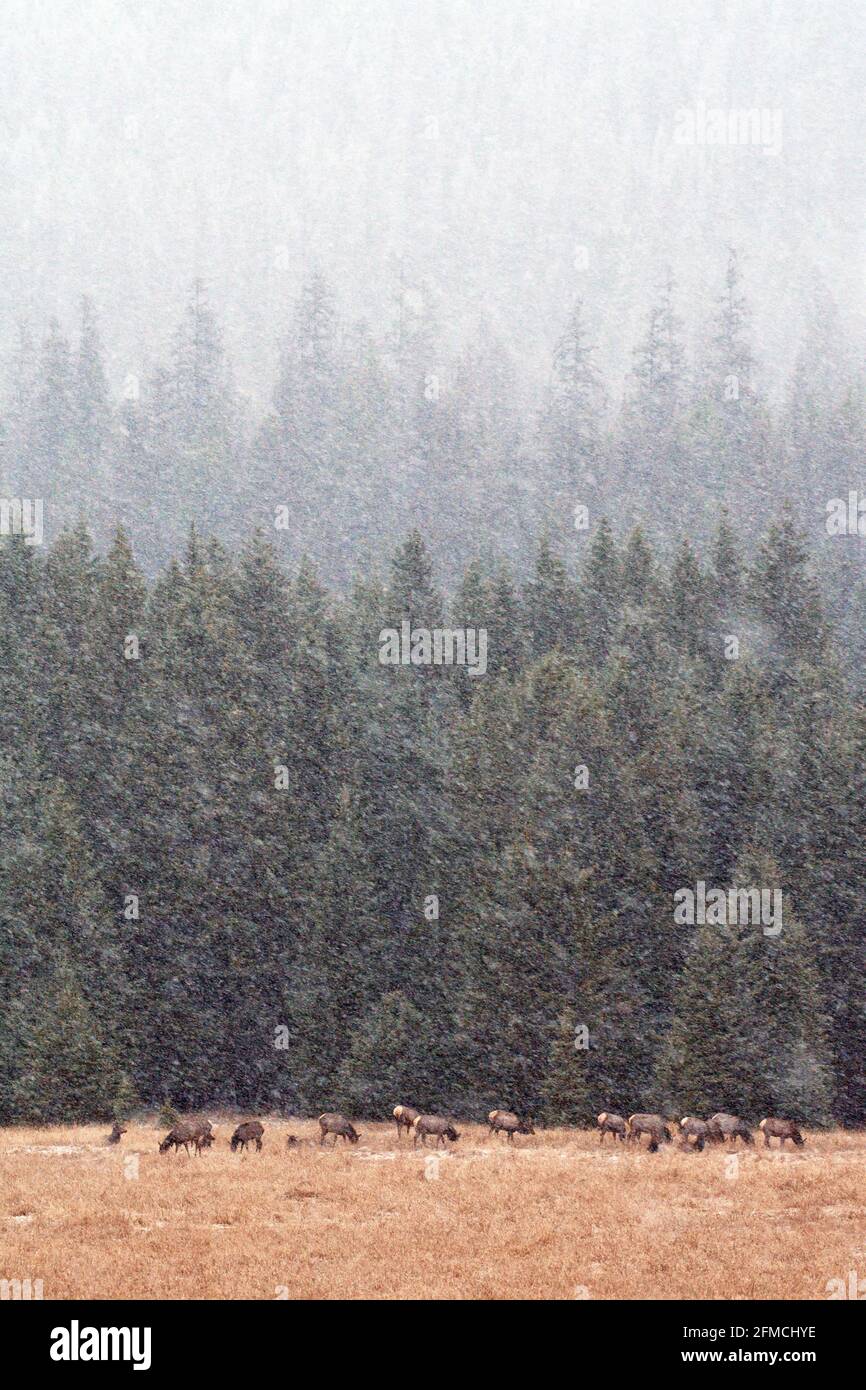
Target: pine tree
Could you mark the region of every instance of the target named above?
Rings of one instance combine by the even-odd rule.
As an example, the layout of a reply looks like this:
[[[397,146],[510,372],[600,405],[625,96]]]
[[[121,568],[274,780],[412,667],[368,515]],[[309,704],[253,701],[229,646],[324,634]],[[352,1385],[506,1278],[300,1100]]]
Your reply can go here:
[[[572,310],[554,350],[552,380],[548,398],[540,423],[541,466],[540,471],[539,519],[544,527],[559,535],[564,518],[572,518],[576,505],[597,506],[603,481],[602,423],[605,399],[600,377],[594,361],[594,349],[585,326],[583,304],[579,299]]]
[[[72,521],[78,502],[82,480],[76,461],[76,419],[73,370],[69,343],[57,320],[52,319],[43,342],[28,429],[21,484],[24,495],[43,499],[49,516],[49,535],[56,534],[57,523]]]
[[[572,651],[576,648],[581,619],[580,601],[578,590],[561,559],[554,551],[548,538],[544,537],[539,545],[533,577],[526,585],[524,593],[524,608],[532,658],[536,661],[553,650]]]
[[[60,1121],[71,1123],[107,1119],[112,1115],[112,1098],[122,1086],[122,1074],[116,1063],[112,1048],[105,1043],[70,967],[60,961],[43,994],[31,993],[27,1000],[28,1026],[20,1042],[21,1060],[14,1096],[14,1113],[43,1124]]]
[[[388,1116],[396,1103],[414,1104],[426,1112],[443,1106],[442,1077],[447,1074],[437,1058],[438,1033],[420,1011],[398,990],[381,996],[367,1015],[358,1020],[352,1031],[351,1043],[335,1081],[336,1104],[349,1113],[366,1116]]]
[[[721,506],[725,504],[741,526],[747,526],[753,536],[772,507],[770,468],[770,433],[768,416],[757,385],[757,368],[750,344],[749,309],[743,293],[737,251],[729,249],[723,292],[719,299],[710,341],[704,351],[700,399],[692,416],[688,446],[693,470],[702,479],[701,520],[691,533],[708,531],[714,524]]]
[[[669,270],[648,316],[646,333],[635,349],[631,389],[625,403],[619,429],[619,496],[635,518],[653,514],[680,528],[687,519],[688,476],[684,434],[684,414],[687,403],[687,377],[681,323],[674,309],[674,283]]]
[[[583,621],[583,642],[593,661],[602,662],[609,653],[619,620],[622,597],[622,580],[619,555],[607,518],[602,518],[595,531],[588,556],[581,575],[580,592]]]
[[[831,1077],[826,1032],[826,1005],[808,933],[792,912],[783,895],[782,930],[774,936],[757,923],[678,928],[696,933],[677,989],[675,1018],[660,1066],[659,1083],[666,1100],[684,1113],[706,1114],[718,1109],[738,1113],[754,1124],[766,1115],[787,1115],[802,1123],[827,1124],[831,1103]],[[766,855],[750,850],[740,860],[732,886],[774,889],[778,883],[778,872]]]
[[[108,389],[102,357],[102,348],[94,306],[91,299],[86,296],[81,300],[79,340],[74,373],[74,398],[77,441],[83,465],[92,482],[98,484],[102,482],[103,453],[107,446],[111,416]]]
[[[818,588],[811,573],[806,549],[789,512],[785,511],[780,522],[771,525],[765,538],[761,541],[749,581],[752,602],[759,615],[767,624],[774,641],[780,644],[783,662],[798,657],[814,661],[824,652],[827,634]],[[769,653],[768,664],[780,668]]]

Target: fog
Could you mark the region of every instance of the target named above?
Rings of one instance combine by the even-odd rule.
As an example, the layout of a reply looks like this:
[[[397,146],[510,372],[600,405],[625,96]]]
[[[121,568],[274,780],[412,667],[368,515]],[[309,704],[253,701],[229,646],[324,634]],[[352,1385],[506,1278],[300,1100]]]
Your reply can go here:
[[[250,2],[5,0],[0,45],[0,339],[8,349],[23,318],[39,337],[50,315],[71,323],[81,294],[93,295],[100,315],[112,388],[166,354],[192,278],[207,281],[239,384],[257,407],[269,401],[279,339],[305,276],[316,267],[327,277],[347,321],[365,318],[377,334],[391,327],[400,295],[421,296],[437,325],[444,358],[477,336],[502,340],[516,360],[518,387],[536,399],[566,307],[578,293],[586,302],[601,365],[620,391],[653,287],[669,265],[679,286],[689,334],[697,333],[721,284],[727,246],[740,250],[767,387],[781,389],[816,285],[825,287],[840,306],[846,338],[863,347],[866,268],[862,234],[865,205],[864,10],[855,4],[769,3],[516,3],[512,0]],[[773,147],[681,142],[677,113],[704,108],[779,113],[781,132]]]

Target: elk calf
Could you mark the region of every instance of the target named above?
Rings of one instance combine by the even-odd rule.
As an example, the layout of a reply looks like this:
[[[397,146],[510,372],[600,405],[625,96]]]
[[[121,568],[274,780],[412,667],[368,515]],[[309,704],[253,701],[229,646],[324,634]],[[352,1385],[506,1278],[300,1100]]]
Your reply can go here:
[[[641,1135],[646,1134],[650,1137],[648,1152],[652,1153],[657,1152],[660,1144],[672,1142],[672,1134],[664,1119],[659,1114],[636,1114],[629,1117],[627,1124],[627,1136],[630,1141],[634,1141],[640,1144]]]
[[[736,1142],[738,1136],[748,1145],[754,1144],[754,1140],[750,1128],[738,1117],[722,1112],[718,1112],[712,1116],[708,1122],[708,1138],[717,1143],[728,1141]]]
[[[617,1139],[624,1142],[627,1137],[627,1126],[624,1118],[611,1112],[602,1112],[597,1118],[597,1123],[600,1133],[600,1143],[603,1143],[605,1134],[612,1134],[615,1143]]]
[[[417,1142],[420,1137],[422,1146],[426,1146],[426,1139],[428,1135],[436,1135],[436,1146],[447,1141],[456,1142],[460,1136],[453,1124],[450,1120],[435,1116],[427,1115],[419,1115],[414,1122],[413,1147],[417,1147]]]
[[[764,1136],[765,1146],[769,1148],[771,1136],[779,1139],[779,1149],[783,1148],[786,1140],[791,1139],[796,1146],[803,1146],[805,1141],[799,1129],[792,1121],[772,1118],[765,1118],[760,1122],[759,1127]]]
[[[106,1141],[109,1144],[116,1144],[119,1142],[122,1135],[127,1132],[126,1128],[121,1127],[119,1123],[115,1121],[112,1127],[112,1129]]]
[[[698,1152],[702,1152],[709,1137],[709,1125],[702,1120],[692,1117],[683,1117],[680,1127],[680,1131],[685,1143],[685,1147],[694,1149]]]
[[[534,1135],[535,1131],[530,1121],[519,1117],[513,1113],[494,1109],[488,1116],[488,1124],[490,1133],[505,1133],[508,1141],[513,1143],[515,1133],[525,1135]]]
[[[419,1111],[411,1106],[397,1105],[392,1112],[397,1126],[398,1142],[402,1136],[402,1131],[405,1127],[407,1134],[411,1131],[415,1121],[418,1117]]]
[[[345,1142],[357,1143],[360,1137],[352,1125],[341,1113],[327,1113],[320,1116],[318,1121],[320,1128],[320,1144],[324,1144],[326,1136],[330,1133],[334,1135],[333,1144],[334,1148],[340,1136]]]
[[[262,1138],[264,1130],[260,1122],[255,1121],[239,1123],[229,1144],[233,1153],[239,1148],[244,1152],[249,1142],[255,1142],[257,1152],[262,1150]]]

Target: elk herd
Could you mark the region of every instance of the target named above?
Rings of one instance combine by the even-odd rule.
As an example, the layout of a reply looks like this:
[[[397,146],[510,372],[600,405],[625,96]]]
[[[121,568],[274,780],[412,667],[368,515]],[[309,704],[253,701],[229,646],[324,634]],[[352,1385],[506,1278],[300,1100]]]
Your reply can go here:
[[[688,1116],[677,1122],[656,1114],[633,1114],[627,1119],[611,1112],[603,1112],[596,1118],[600,1144],[608,1134],[612,1139],[639,1145],[644,1137],[649,1138],[648,1152],[656,1153],[662,1144],[671,1144],[678,1130],[680,1149],[701,1152],[708,1143],[736,1142],[739,1137],[748,1146],[755,1142],[748,1124],[736,1116],[719,1111],[707,1120]],[[452,1119],[420,1112],[409,1105],[396,1105],[392,1111],[397,1130],[398,1142],[412,1134],[413,1147],[425,1147],[429,1138],[437,1147],[455,1143],[461,1138]],[[199,1155],[216,1141],[213,1127],[208,1120],[177,1121],[159,1145],[160,1153],[184,1150]],[[515,1135],[535,1135],[535,1130],[531,1121],[510,1111],[492,1110],[487,1117],[488,1133],[506,1137],[506,1141],[513,1144]],[[341,1138],[346,1143],[357,1144],[361,1135],[345,1116],[337,1112],[327,1112],[318,1117],[320,1147],[331,1135],[333,1148]],[[780,1149],[790,1139],[797,1147],[805,1143],[800,1129],[789,1119],[765,1118],[758,1127],[768,1148],[772,1138],[778,1139]],[[231,1152],[244,1152],[254,1143],[257,1153],[263,1150],[264,1127],[258,1120],[241,1122],[230,1137]],[[289,1149],[313,1145],[315,1141],[290,1134],[285,1141]],[[125,1130],[116,1122],[107,1140],[108,1144],[117,1144]]]
[[[658,1114],[635,1114],[626,1119],[619,1115],[604,1111],[596,1118],[602,1144],[607,1133],[615,1140],[639,1142],[645,1134],[649,1139],[648,1152],[657,1152],[661,1144],[673,1142],[672,1128],[678,1128],[681,1148],[702,1152],[707,1143],[736,1142],[738,1137],[747,1145],[754,1144],[754,1137],[748,1125],[739,1117],[723,1112],[716,1113],[707,1120],[686,1116],[679,1122],[666,1120]],[[769,1147],[771,1138],[777,1138],[781,1149],[788,1138],[799,1148],[805,1142],[799,1128],[790,1120],[765,1118],[758,1126],[764,1137],[765,1147]]]

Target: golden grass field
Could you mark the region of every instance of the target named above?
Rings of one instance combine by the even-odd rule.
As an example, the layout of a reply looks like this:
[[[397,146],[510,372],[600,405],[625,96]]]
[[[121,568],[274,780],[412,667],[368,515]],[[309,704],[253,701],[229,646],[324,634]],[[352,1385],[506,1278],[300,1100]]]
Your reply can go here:
[[[286,1150],[285,1134],[317,1137],[315,1121],[265,1120],[264,1151],[237,1155],[227,1145],[235,1120],[215,1116],[217,1143],[199,1158],[156,1152],[163,1130],[133,1121],[117,1148],[104,1145],[108,1127],[8,1128],[0,1131],[0,1278],[43,1280],[43,1298],[326,1299],[570,1299],[827,1298],[827,1280],[866,1275],[866,1135],[847,1132],[808,1133],[806,1147],[784,1159],[759,1142],[733,1163],[724,1149],[684,1154],[674,1144],[653,1155],[607,1141],[600,1149],[596,1132],[551,1129],[508,1145],[479,1126],[460,1125],[461,1141],[438,1164],[387,1124],[363,1124],[360,1145]]]

